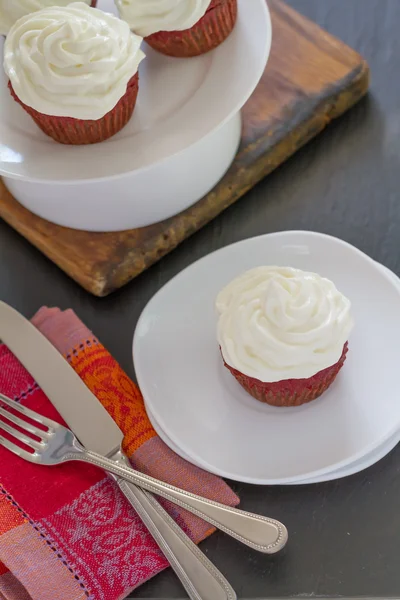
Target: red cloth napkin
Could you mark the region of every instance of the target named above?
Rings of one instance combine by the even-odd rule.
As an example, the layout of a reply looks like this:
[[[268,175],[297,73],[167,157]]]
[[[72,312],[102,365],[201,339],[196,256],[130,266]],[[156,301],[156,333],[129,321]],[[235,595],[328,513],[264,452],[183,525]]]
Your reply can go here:
[[[90,465],[71,463],[55,467],[46,467],[29,463],[0,447],[0,600],[117,600],[126,597],[131,591],[168,566],[167,561],[134,511],[113,482],[100,470]],[[125,433],[124,448],[135,468],[172,484],[232,506],[238,504],[238,498],[222,480],[182,460],[164,444],[153,429],[145,411],[141,393],[102,345],[71,311],[42,308],[32,321],[64,356],[86,384],[96,395]],[[64,422],[34,380],[5,346],[0,346],[0,391],[22,404],[60,422]],[[186,511],[166,502],[162,504],[196,544],[214,531],[209,525]]]

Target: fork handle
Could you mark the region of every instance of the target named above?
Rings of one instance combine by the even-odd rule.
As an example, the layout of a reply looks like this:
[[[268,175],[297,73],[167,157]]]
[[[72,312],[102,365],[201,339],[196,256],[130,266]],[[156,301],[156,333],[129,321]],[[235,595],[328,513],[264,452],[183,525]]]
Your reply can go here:
[[[198,516],[250,547],[261,552],[269,554],[277,552],[287,543],[287,529],[282,523],[272,519],[237,509],[215,502],[160,481],[126,466],[114,461],[82,448],[82,450],[66,455],[64,460],[79,460],[93,464],[122,478],[150,492],[158,495],[176,504]]]
[[[234,600],[238,599],[235,592],[226,579],[167,513],[153,496],[118,476],[112,475],[122,492],[135,510],[166,557],[185,589],[191,600]],[[116,460],[129,465],[125,456],[120,453]]]

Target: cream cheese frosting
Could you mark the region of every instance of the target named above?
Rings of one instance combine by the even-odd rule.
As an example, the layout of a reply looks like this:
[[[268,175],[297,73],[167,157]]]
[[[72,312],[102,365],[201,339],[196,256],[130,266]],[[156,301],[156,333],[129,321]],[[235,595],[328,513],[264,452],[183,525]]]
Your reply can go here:
[[[10,29],[17,20],[33,12],[53,6],[66,6],[72,3],[75,0],[0,0],[0,35],[7,35]],[[91,0],[81,0],[90,6]]]
[[[142,38],[132,33],[127,23],[112,15],[91,7],[81,1],[64,7],[52,6],[24,16],[15,23],[7,36],[4,48],[4,68],[19,99],[28,106],[47,115],[89,120],[97,120],[112,110],[125,93],[130,79],[137,73],[139,65],[145,56],[140,47]]]
[[[132,30],[139,35],[146,37],[154,33],[161,31],[180,31],[189,29],[195,25],[205,14],[211,3],[211,0],[114,0],[121,18],[127,21]]]
[[[350,312],[351,302],[339,292],[331,281],[316,274],[286,267],[262,266],[248,271],[231,282],[217,295],[216,306],[219,315],[217,336],[225,363],[244,374],[264,382],[275,382],[287,379],[309,378],[318,372],[335,364],[340,359],[345,344],[353,327],[353,320]]]

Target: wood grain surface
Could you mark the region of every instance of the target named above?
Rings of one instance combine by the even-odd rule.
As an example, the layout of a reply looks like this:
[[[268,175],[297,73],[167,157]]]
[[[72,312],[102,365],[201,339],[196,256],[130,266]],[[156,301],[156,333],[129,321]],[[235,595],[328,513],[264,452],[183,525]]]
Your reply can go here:
[[[0,181],[0,216],[88,291],[97,296],[104,296],[121,287],[157,261],[239,199],[251,188],[326,127],[332,119],[337,118],[351,107],[366,93],[369,83],[369,69],[365,60],[355,51],[279,0],[269,0],[273,25],[273,41],[270,59],[260,84],[243,110],[243,131],[240,149],[231,168],[215,189],[189,209],[171,219],[145,228],[115,233],[93,233],[76,231],[54,225],[32,214],[16,202]]]

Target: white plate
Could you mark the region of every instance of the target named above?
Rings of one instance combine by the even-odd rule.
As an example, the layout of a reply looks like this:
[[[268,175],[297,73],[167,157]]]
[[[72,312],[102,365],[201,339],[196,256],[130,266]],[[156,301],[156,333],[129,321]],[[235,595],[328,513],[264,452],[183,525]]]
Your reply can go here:
[[[391,276],[360,251],[340,240],[312,232],[283,232],[246,240],[213,253],[189,267],[170,282],[150,301],[139,320],[134,339],[134,354],[137,377],[148,407],[161,428],[179,451],[205,469],[231,479],[260,484],[269,484],[299,482],[326,475],[335,470],[341,469],[378,450],[400,430],[400,412],[397,395],[398,343],[400,332],[399,289]],[[234,277],[246,270],[261,264],[287,265],[318,272],[333,280],[352,301],[356,326],[351,338],[348,360],[336,382],[320,399],[298,408],[280,409],[261,404],[246,394],[222,364],[216,343],[214,301],[219,290]]]
[[[334,480],[352,475],[368,468],[376,463],[387,455],[400,441],[400,431],[398,431],[380,446],[373,451],[367,454],[361,458],[339,469],[335,469],[325,474],[309,479],[296,482],[292,482],[292,485],[297,484],[310,484]],[[150,420],[154,428],[162,440],[173,450],[178,454],[190,462],[191,459],[182,452],[166,434],[159,425],[150,408],[146,404],[146,409]],[[377,263],[381,269],[388,273],[396,285],[400,288],[400,279],[391,271],[384,266]],[[283,485],[287,483],[283,480],[279,483]],[[196,461],[192,460],[194,464],[197,464]]]
[[[272,33],[269,13],[264,0],[239,0],[239,15],[237,25],[227,40],[214,51],[193,59],[179,59],[167,57],[146,47],[147,58],[141,65],[138,103],[132,120],[120,133],[104,143],[90,146],[70,147],[55,143],[38,129],[31,119],[11,97],[4,72],[0,78],[0,174],[7,177],[33,181],[67,183],[107,179],[151,166],[185,150],[230,120],[242,107],[254,90],[265,68],[270,49]],[[100,0],[97,7],[110,12],[116,12],[113,0]]]

